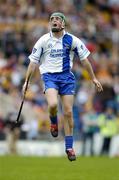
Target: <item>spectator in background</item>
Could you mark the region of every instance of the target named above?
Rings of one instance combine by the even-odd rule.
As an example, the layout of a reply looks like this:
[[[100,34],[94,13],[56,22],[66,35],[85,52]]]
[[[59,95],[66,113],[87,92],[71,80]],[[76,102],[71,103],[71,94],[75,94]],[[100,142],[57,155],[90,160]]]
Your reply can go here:
[[[4,130],[4,120],[0,111],[0,140],[4,140],[5,139]]]
[[[115,93],[113,87],[112,81],[108,82],[105,82],[103,86],[104,91],[103,92],[99,94],[95,94],[94,97],[94,106],[97,112],[101,112],[105,111],[106,108],[108,104],[112,104],[113,108],[115,105],[115,96],[116,98]]]
[[[8,113],[6,118],[5,121],[5,127],[6,139],[8,147],[8,153],[11,154],[15,154],[19,153],[17,151],[17,142],[19,139],[20,135],[21,127],[24,121],[23,117],[21,114],[20,121],[16,124],[17,113],[15,112],[11,112],[9,113]]]
[[[85,108],[85,112],[83,113],[81,118],[82,122],[82,129],[83,135],[82,133],[83,138],[82,136],[83,146],[83,150],[82,154],[85,155],[94,155],[94,137],[95,133],[99,131],[97,119],[97,114],[93,108],[92,106],[88,106]]]
[[[37,119],[33,119],[28,123],[28,127],[27,138],[29,140],[37,140],[39,136],[38,135],[38,120]]]
[[[116,117],[114,113],[114,109],[110,106],[107,106],[105,112],[99,115],[98,118],[98,124],[100,128],[100,132],[102,137],[103,137],[103,143],[101,151],[101,155],[106,155],[104,154],[108,155],[109,153],[111,140],[114,135],[116,135],[117,131],[117,124]]]

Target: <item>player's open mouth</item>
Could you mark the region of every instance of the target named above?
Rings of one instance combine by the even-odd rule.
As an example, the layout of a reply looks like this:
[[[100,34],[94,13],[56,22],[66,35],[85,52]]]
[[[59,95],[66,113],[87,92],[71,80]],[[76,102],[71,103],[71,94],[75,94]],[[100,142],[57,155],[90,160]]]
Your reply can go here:
[[[57,27],[57,24],[53,24],[53,27]]]

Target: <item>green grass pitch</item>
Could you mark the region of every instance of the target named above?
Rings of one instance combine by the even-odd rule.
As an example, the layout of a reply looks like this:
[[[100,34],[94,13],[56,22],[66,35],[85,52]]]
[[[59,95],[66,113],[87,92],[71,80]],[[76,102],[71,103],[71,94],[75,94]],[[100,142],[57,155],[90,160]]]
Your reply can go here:
[[[78,156],[77,161],[73,162],[67,161],[69,160],[65,157],[38,157],[6,156],[0,156],[0,180],[119,180],[119,158],[98,157],[79,157]]]

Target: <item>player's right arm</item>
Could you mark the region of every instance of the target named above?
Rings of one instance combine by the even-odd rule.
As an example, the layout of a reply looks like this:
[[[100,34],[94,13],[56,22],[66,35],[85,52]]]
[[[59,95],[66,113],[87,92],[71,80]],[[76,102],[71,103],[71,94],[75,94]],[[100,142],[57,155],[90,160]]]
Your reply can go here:
[[[26,74],[26,76],[22,91],[23,91],[23,95],[24,94],[26,87],[27,81],[29,78],[29,83],[27,84],[30,84],[30,80],[35,71],[38,66],[39,68],[40,59],[43,53],[43,38],[41,37],[36,43],[33,48],[32,51],[32,52],[29,57],[30,61]]]
[[[26,87],[26,85],[29,78],[28,86],[29,86],[31,78],[35,71],[37,67],[37,64],[34,62],[30,61],[26,74],[25,83],[24,81],[23,90],[22,88],[23,94],[24,94]]]

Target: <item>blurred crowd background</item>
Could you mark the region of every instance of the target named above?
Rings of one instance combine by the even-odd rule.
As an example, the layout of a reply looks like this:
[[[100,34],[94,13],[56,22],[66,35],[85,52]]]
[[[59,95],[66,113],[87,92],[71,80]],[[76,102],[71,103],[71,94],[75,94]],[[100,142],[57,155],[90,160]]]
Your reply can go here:
[[[103,138],[103,143],[101,153],[108,153],[110,146],[111,139],[115,136],[119,134],[119,0],[64,0],[38,0],[0,0],[0,141],[7,139],[11,142],[19,139],[28,140],[47,140],[52,141],[49,131],[49,120],[47,108],[47,103],[44,96],[42,88],[42,83],[38,72],[35,73],[29,90],[26,99],[23,109],[20,123],[16,127],[15,121],[21,101],[22,93],[22,87],[25,77],[27,67],[29,63],[28,57],[32,50],[34,44],[40,36],[49,31],[48,22],[50,14],[55,11],[61,11],[66,15],[67,21],[67,31],[75,35],[80,38],[91,52],[89,59],[93,67],[95,73],[97,77],[103,85],[104,91],[100,93],[96,92],[87,72],[81,65],[79,59],[75,57],[73,69],[72,70],[76,78],[76,92],[73,110],[74,112],[74,139],[83,142],[84,146],[82,153],[85,153],[85,145],[88,139],[90,142],[90,153],[93,154],[93,138],[98,132]],[[62,140],[64,136],[62,121],[62,112],[60,102],[59,105],[59,126],[60,134],[58,140]],[[16,152],[12,145],[11,152]]]

